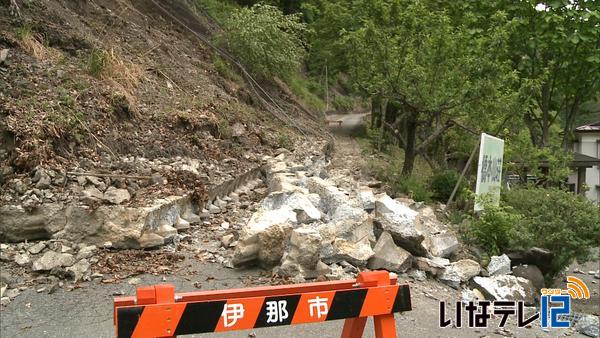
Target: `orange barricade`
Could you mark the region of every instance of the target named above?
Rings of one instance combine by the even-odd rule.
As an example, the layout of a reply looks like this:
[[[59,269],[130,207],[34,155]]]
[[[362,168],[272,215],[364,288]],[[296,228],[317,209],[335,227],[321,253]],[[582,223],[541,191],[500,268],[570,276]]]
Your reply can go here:
[[[114,299],[114,318],[117,337],[171,337],[188,334],[250,329],[255,328],[306,323],[315,323],[332,320],[345,319],[342,338],[354,338],[361,337],[368,317],[373,317],[376,337],[396,337],[394,313],[411,310],[410,290],[408,284],[397,284],[397,276],[384,271],[361,272],[355,280],[336,281],[240,289],[180,293],[175,294],[173,285],[159,285],[147,287],[138,287],[136,297],[119,297]]]

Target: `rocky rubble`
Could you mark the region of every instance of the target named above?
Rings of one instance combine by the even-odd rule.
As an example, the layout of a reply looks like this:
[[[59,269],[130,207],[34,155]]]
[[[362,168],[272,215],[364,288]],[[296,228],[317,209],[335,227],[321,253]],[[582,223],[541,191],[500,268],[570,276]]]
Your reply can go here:
[[[394,199],[365,185],[360,185],[354,190],[347,190],[336,184],[335,177],[330,178],[327,165],[319,158],[299,163],[283,156],[268,161],[266,180],[269,190],[259,208],[241,228],[237,245],[231,258],[231,264],[237,266],[256,264],[270,268],[280,275],[298,280],[311,279],[322,277],[331,279],[351,277],[363,269],[383,269],[399,273],[406,272],[414,268],[417,276],[424,276],[424,271],[455,287],[459,286],[480,273],[481,269],[478,263],[472,260],[451,261],[445,257],[452,257],[459,248],[458,240],[449,227],[438,221],[432,208],[421,205],[410,200]],[[344,186],[351,189],[351,185]]]

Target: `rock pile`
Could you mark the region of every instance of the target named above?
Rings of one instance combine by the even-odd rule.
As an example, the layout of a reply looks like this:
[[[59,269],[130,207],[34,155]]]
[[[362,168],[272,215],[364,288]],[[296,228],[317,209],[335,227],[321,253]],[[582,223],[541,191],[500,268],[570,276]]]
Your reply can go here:
[[[24,268],[29,269],[39,274],[38,279],[54,279],[57,285],[52,287],[58,287],[59,280],[67,280],[73,283],[90,280],[91,276],[91,265],[97,263],[98,259],[94,256],[98,248],[94,245],[76,244],[64,241],[39,241],[41,242],[10,244],[0,244],[0,259],[3,263],[13,261],[18,265]],[[2,305],[6,305],[27,287],[13,281],[9,271],[5,270],[0,275],[0,286],[2,289],[2,294],[0,298]]]
[[[311,279],[321,276],[329,278],[345,278],[365,269],[384,269],[399,273],[405,272],[414,267],[425,271],[456,287],[481,273],[479,264],[471,260],[461,260],[452,263],[445,257],[452,257],[459,248],[458,240],[449,227],[438,221],[432,208],[391,198],[385,193],[378,193],[367,186],[361,186],[355,191],[346,191],[340,188],[331,180],[321,177],[328,177],[327,164],[319,158],[299,164],[280,155],[269,162],[267,173],[268,194],[258,209],[241,229],[237,246],[231,258],[232,265],[256,264],[274,269],[278,274],[298,280]]]

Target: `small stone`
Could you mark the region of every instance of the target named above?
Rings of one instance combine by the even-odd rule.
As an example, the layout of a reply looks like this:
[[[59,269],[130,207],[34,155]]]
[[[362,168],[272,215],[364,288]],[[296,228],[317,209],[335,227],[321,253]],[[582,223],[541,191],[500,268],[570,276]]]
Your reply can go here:
[[[108,188],[104,194],[103,199],[108,202],[112,204],[118,205],[130,200],[131,196],[127,189],[119,189],[112,186]]]
[[[19,253],[14,256],[14,260],[19,266],[23,266],[28,265],[31,261],[29,255],[25,253]]]
[[[135,277],[128,279],[128,284],[131,285],[137,285],[141,283],[141,279],[136,277]]]
[[[425,272],[421,270],[416,269],[411,271],[408,274],[409,277],[417,281],[422,281],[426,280],[426,274]]]
[[[89,246],[85,246],[80,249],[76,257],[77,260],[88,258],[89,258],[93,256],[94,252],[97,248],[95,245],[91,245]]]
[[[175,223],[174,227],[178,230],[185,230],[190,228],[190,222],[180,217],[178,217]]]
[[[511,270],[511,262],[509,257],[505,254],[499,256],[492,256],[489,263],[487,267],[488,272],[490,276],[509,274]]]
[[[211,214],[216,214],[221,212],[221,209],[217,206],[211,203],[212,204],[208,204],[207,209],[208,207],[208,213]]]
[[[72,253],[73,251],[74,250],[70,247],[63,244],[61,247],[61,253]]]
[[[37,254],[44,250],[46,246],[46,243],[41,241],[42,242],[38,242],[28,248],[29,253],[33,254]]]
[[[232,244],[234,239],[234,235],[232,234],[226,234],[228,235],[224,235],[221,239],[221,242],[223,246],[223,247],[227,248]]]
[[[74,259],[73,255],[66,253],[58,253],[54,251],[47,251],[43,256],[34,262],[32,267],[33,271],[48,271],[58,267],[68,267],[74,264]]]
[[[141,236],[138,240],[140,247],[145,248],[149,248],[156,247],[164,245],[165,239],[161,236],[155,233],[147,232]]]
[[[86,276],[89,272],[90,266],[90,264],[87,259],[82,259],[70,267],[67,267],[66,270],[71,273],[72,277],[75,282],[79,281],[86,277]]]
[[[225,229],[229,229],[230,227],[230,226],[229,222],[222,222],[220,226],[221,228]]]

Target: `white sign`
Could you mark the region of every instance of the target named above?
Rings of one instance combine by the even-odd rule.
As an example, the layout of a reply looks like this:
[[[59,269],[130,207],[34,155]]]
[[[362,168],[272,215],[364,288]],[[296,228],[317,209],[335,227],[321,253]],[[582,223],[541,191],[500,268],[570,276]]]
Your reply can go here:
[[[496,206],[499,205],[501,188],[504,147],[504,140],[483,133],[481,136],[476,187],[476,200],[474,208],[475,211],[480,211],[484,209],[484,205],[481,202],[482,198],[486,202]]]

